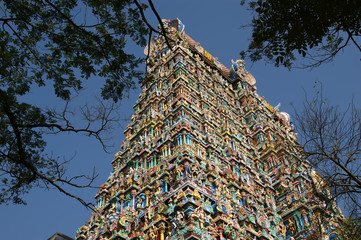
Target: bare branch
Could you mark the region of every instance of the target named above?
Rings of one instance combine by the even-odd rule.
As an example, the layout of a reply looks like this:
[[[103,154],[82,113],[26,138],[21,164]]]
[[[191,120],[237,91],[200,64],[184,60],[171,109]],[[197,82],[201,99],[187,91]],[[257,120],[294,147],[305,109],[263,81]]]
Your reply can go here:
[[[358,49],[361,53],[361,47],[356,41],[353,36],[355,34],[351,33],[347,28],[346,31],[351,39],[352,41]]]
[[[143,22],[147,25],[151,32],[152,32],[152,31],[157,33],[160,34],[160,32],[158,31],[150,25],[146,18],[144,14],[143,8],[142,7],[137,0],[134,0],[134,2],[136,5],[141,15]]]
[[[326,63],[332,61],[332,60],[336,55],[339,52],[347,46],[351,38],[351,37],[349,34],[344,44],[337,48],[337,50],[330,52],[329,51],[326,55],[325,53],[316,55],[314,56],[310,54],[312,53],[307,52],[308,60],[309,59],[315,63],[312,64],[306,64],[301,67],[294,67],[297,68],[310,68],[312,69],[319,66],[323,63]],[[318,51],[322,53],[323,51]],[[307,60],[307,57],[305,57],[306,58]],[[327,50],[323,50],[325,51]]]
[[[169,40],[167,36],[167,33],[164,27],[164,25],[161,18],[160,17],[153,4],[152,0],[148,0],[148,2],[154,14],[155,14],[158,21],[160,25],[162,31],[162,35],[164,36],[166,43],[169,49],[172,50],[172,48],[169,42]]]
[[[307,158],[312,165],[321,173],[335,196],[346,198],[354,204],[353,206],[358,208],[358,211],[361,211],[358,200],[361,198],[361,147],[361,135],[360,128],[361,116],[360,111],[356,109],[352,102],[344,112],[340,112],[337,107],[330,106],[323,97],[321,88],[321,92],[311,102],[307,98],[304,103],[304,108],[302,113],[296,112],[295,117],[297,125],[297,130],[304,142],[304,147]]]

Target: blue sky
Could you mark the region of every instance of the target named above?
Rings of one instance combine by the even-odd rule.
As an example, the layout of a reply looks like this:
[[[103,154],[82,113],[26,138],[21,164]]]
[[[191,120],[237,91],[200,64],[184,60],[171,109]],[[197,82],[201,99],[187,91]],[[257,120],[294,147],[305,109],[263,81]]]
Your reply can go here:
[[[290,71],[284,68],[277,68],[262,61],[253,64],[246,61],[246,69],[251,72],[257,81],[258,93],[274,106],[281,102],[281,111],[292,113],[291,101],[296,107],[300,106],[304,98],[304,88],[308,95],[312,95],[316,91],[313,87],[315,81],[322,81],[324,94],[330,102],[345,108],[353,96],[357,106],[361,108],[361,69],[360,54],[353,46],[349,46],[345,51],[340,53],[333,62],[321,66],[312,70],[296,69]],[[158,0],[154,3],[161,17],[167,19],[179,18],[186,25],[185,32],[202,45],[209,52],[220,60],[225,66],[230,67],[232,59],[239,59],[239,52],[246,49],[249,43],[250,35],[250,29],[240,27],[251,22],[250,12],[246,10],[246,6],[240,6],[239,1],[193,0],[178,1],[168,0]],[[56,232],[61,232],[71,237],[75,237],[75,231],[89,219],[91,212],[74,200],[69,198],[54,190],[48,191],[41,189],[34,189],[24,198],[29,202],[27,206],[16,205],[0,206],[1,217],[0,219],[1,239],[19,240],[24,238],[38,240],[47,239]],[[106,180],[111,170],[111,162],[115,154],[120,148],[123,138],[123,129],[120,127],[114,131],[115,138],[111,141],[114,145],[110,154],[104,153],[100,144],[94,140],[81,136],[64,134],[60,136],[48,136],[48,152],[68,159],[74,157],[72,162],[69,166],[70,173],[79,174],[90,172],[94,166],[100,174],[96,183],[99,187]],[[132,108],[140,92],[139,88],[131,92],[129,99],[123,101],[120,115],[127,119],[132,113]],[[33,95],[30,99],[35,102],[52,104],[48,89],[38,89],[32,91]],[[88,96],[97,95],[101,86],[99,79],[91,79],[87,88],[87,96],[79,97],[79,101],[87,101]],[[89,201],[93,201],[93,197],[97,192],[96,188],[77,193]],[[130,45],[131,50],[141,56],[144,49]],[[155,19],[148,9],[148,15],[151,21],[155,26]],[[127,122],[122,122],[122,127],[126,128]]]

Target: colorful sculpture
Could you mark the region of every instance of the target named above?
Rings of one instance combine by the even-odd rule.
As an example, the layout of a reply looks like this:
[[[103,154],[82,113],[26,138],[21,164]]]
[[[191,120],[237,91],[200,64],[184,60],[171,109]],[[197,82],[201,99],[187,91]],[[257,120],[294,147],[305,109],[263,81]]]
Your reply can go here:
[[[115,239],[173,239],[218,239],[328,239],[328,236],[337,234],[335,220],[343,216],[336,204],[326,210],[330,221],[321,221],[321,214],[325,214],[323,203],[317,196],[317,192],[328,190],[324,181],[308,164],[298,143],[288,114],[276,110],[257,94],[253,77],[246,71],[243,60],[236,60],[230,71],[184,32],[184,25],[178,20],[164,20],[172,46],[170,50],[163,36],[154,37],[144,52],[148,55],[146,75],[142,84],[142,92],[134,107],[135,113],[125,131],[125,139],[113,162],[113,171],[96,196],[97,205],[88,223],[77,231],[76,240]]]

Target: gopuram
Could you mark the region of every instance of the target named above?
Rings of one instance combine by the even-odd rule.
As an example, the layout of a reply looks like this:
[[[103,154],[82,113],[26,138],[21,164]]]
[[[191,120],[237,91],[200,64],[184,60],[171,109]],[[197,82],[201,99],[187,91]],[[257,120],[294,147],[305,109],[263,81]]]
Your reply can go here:
[[[328,188],[321,176],[312,169],[304,157],[303,150],[298,142],[288,114],[271,105],[262,97],[257,94],[254,77],[246,70],[243,60],[238,60],[228,69],[184,32],[184,25],[178,19],[163,21],[169,35],[170,49],[163,36],[155,36],[145,49],[147,60],[146,74],[142,83],[142,92],[134,107],[135,113],[125,131],[125,140],[112,162],[113,171],[96,196],[96,205],[89,221],[77,231],[75,240],[105,240],[128,239],[151,240],[202,239],[207,240],[254,239],[339,239],[336,220],[343,216],[336,204],[327,204],[320,196],[330,196]]]

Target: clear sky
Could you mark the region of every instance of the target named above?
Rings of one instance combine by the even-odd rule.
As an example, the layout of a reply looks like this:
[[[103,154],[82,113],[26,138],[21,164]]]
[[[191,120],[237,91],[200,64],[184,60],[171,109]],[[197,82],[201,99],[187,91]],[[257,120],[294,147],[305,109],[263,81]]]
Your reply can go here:
[[[361,69],[360,54],[353,46],[349,46],[345,51],[340,53],[333,62],[311,70],[298,69],[290,71],[284,68],[277,68],[262,61],[254,64],[246,61],[246,69],[251,72],[257,81],[258,94],[264,96],[268,102],[274,106],[281,102],[281,111],[292,113],[291,101],[296,107],[300,106],[304,98],[304,88],[309,96],[314,93],[314,81],[323,81],[324,95],[333,103],[345,108],[353,96],[357,106],[361,108]],[[220,60],[225,66],[230,67],[232,59],[239,59],[239,52],[246,49],[249,43],[250,35],[250,29],[240,27],[251,22],[251,13],[246,10],[246,6],[241,6],[237,0],[227,0],[223,1],[215,0],[186,0],[182,1],[166,0],[154,0],[155,5],[161,17],[167,19],[179,18],[186,25],[185,32],[201,45],[205,49]],[[0,206],[0,239],[18,240],[27,239],[40,240],[47,239],[56,232],[61,232],[71,237],[75,236],[75,231],[89,219],[91,212],[87,210],[78,202],[63,195],[55,190],[47,191],[40,189],[33,189],[25,198],[28,204],[26,206],[16,205]],[[122,127],[114,131],[115,138],[113,140],[114,147],[109,154],[104,153],[99,143],[86,137],[73,135],[49,136],[48,153],[68,159],[74,157],[69,168],[70,173],[81,174],[91,171],[94,166],[100,174],[96,183],[99,187],[109,176],[114,155],[119,149],[124,138]],[[131,92],[130,98],[124,101],[120,115],[128,118],[133,112],[132,108],[140,92],[139,88]],[[52,104],[48,89],[33,90],[32,101]],[[101,83],[98,79],[91,79],[87,88],[88,94],[78,99],[85,102],[89,96],[98,94]],[[97,189],[91,189],[78,193],[89,201],[93,201]],[[144,49],[130,46],[134,52],[141,56]],[[149,9],[147,11],[152,23],[156,22]],[[122,126],[126,128],[127,122],[122,122]]]

